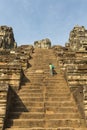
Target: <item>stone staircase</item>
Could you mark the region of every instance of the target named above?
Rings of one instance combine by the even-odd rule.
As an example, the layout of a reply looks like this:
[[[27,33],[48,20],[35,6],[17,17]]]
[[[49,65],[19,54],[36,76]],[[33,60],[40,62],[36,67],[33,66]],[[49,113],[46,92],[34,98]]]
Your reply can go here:
[[[79,111],[76,103],[64,78],[63,74],[61,74],[60,70],[58,67],[57,62],[52,50],[50,49],[35,49],[35,51],[32,57],[33,57],[30,61],[31,67],[25,71],[25,77],[23,80],[23,84],[21,87],[20,91],[17,93],[15,93],[15,98],[13,102],[13,107],[10,112],[6,124],[5,130],[87,130],[84,119],[83,120]],[[52,76],[50,75],[49,70],[49,64],[50,62],[54,64],[56,73]]]

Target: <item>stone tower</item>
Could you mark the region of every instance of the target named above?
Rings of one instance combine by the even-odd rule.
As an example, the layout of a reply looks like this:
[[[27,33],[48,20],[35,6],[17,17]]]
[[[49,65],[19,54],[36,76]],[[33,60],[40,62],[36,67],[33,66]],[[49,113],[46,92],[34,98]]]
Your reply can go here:
[[[67,47],[72,50],[75,51],[82,50],[86,51],[84,50],[87,50],[87,31],[84,26],[80,26],[76,25],[70,33],[69,38],[69,43],[66,43],[66,47]]]
[[[0,26],[0,49],[7,49],[16,48],[17,46],[16,42],[15,41],[12,27],[4,26]]]

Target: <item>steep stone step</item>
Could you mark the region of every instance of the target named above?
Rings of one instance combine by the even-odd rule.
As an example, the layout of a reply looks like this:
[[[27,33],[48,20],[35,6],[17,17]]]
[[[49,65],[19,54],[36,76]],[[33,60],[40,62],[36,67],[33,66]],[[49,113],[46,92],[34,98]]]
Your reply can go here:
[[[49,129],[45,128],[39,128],[41,127],[37,128],[39,127],[34,128],[36,127],[33,128],[29,128],[29,130],[87,130],[86,128],[75,128],[75,129],[71,127],[64,127],[52,128],[47,128]],[[27,128],[16,128],[16,130],[27,130]],[[8,130],[15,130],[15,128],[10,129],[12,128],[10,128],[5,129]]]
[[[0,103],[0,109],[2,107],[6,107],[6,104],[2,103],[1,105]]]
[[[42,107],[22,107],[18,106],[20,107],[15,107],[14,112],[27,112],[25,111],[32,112],[44,112],[44,108]]]
[[[6,106],[5,108],[5,104],[3,107],[1,104],[0,111],[3,110],[5,110]]]
[[[25,92],[26,92],[26,91],[31,93],[32,92],[44,93],[43,92],[44,87],[48,93],[49,92],[54,91],[52,92],[59,91],[64,91],[66,94],[66,92],[70,93],[70,90],[69,89],[65,87],[66,88],[60,87],[56,87],[52,88],[54,87],[48,87],[47,89],[47,85],[43,85],[45,86],[40,86],[40,88],[36,89],[38,88],[33,87],[29,88],[30,87],[26,87],[21,90],[20,89],[20,93]]]
[[[52,128],[42,128],[38,127],[40,128],[36,127],[37,128],[33,127],[35,128],[29,128],[29,130],[87,130],[87,128],[76,128],[68,127],[64,127]],[[28,128],[16,128],[16,130],[28,130]],[[5,130],[15,130],[15,128],[8,128]]]
[[[23,93],[18,94],[21,99],[23,98],[21,97],[25,98],[29,97],[29,99],[32,97],[37,98],[35,99],[39,98],[44,97],[44,94],[36,93],[28,93],[26,94],[25,92]],[[70,96],[70,93],[66,93],[68,94],[64,93],[55,94],[53,93],[46,93],[45,96],[45,98],[52,98],[50,97],[55,98],[61,97],[59,98],[63,97],[67,98],[66,97],[72,98]]]
[[[23,89],[42,89],[40,88],[45,86],[42,84],[38,84],[34,83],[36,84],[31,84],[22,86]],[[20,89],[19,93],[21,91]]]
[[[0,107],[0,115],[5,115],[6,109],[6,107]]]
[[[46,90],[55,90],[53,91],[58,90],[67,90],[69,93],[70,89],[65,86],[58,86],[54,84],[54,86],[52,85],[47,85],[46,83]],[[55,88],[55,86],[56,86],[56,87]]]
[[[65,97],[66,96],[62,97],[49,97],[44,99],[47,101],[65,101],[69,99],[70,101],[72,98],[73,97],[68,98],[67,96]]]
[[[77,113],[78,111],[79,110],[75,107],[60,107],[60,108],[56,106],[55,108],[55,106],[53,107],[46,106],[45,108],[47,111],[51,111],[57,113],[57,112],[64,113]]]
[[[87,130],[87,128],[77,128],[74,130]]]
[[[29,85],[25,85],[21,87],[24,89],[41,89],[41,86],[40,86],[36,85],[38,86],[34,85],[36,86],[32,85],[34,86]]]
[[[54,90],[56,89],[51,89],[45,90],[49,93],[62,93],[60,92],[64,93],[68,93],[69,91],[66,89],[60,89],[62,88],[58,89]]]
[[[59,83],[55,84],[55,82],[53,86],[52,84],[50,85],[49,86],[47,82],[47,89],[65,89],[69,90],[69,89],[65,84],[63,85],[57,84]]]
[[[6,100],[5,99],[1,99],[0,101],[0,105],[1,104],[5,103],[6,105]]]
[[[87,104],[87,100],[85,100],[82,102],[86,105]]]
[[[0,99],[2,99],[2,97],[6,97],[6,93],[4,92],[0,92]]]
[[[32,101],[34,102],[26,101],[18,101],[14,102],[14,105],[18,105],[29,106],[34,106],[32,107],[36,106],[39,107],[43,107],[44,106],[44,102],[39,102],[35,101],[37,102]]]
[[[60,84],[59,82],[54,83],[56,82],[49,83],[47,83],[51,81],[46,80],[48,81],[43,81],[39,82],[35,81],[37,82],[33,82],[34,81],[34,79],[31,84],[31,82],[29,83],[24,84],[23,86],[27,88],[28,87],[30,86],[32,88],[33,87],[37,87],[44,86],[46,83],[48,87],[50,87],[54,86],[55,88],[58,87],[63,87],[64,88],[65,87],[69,89],[69,87],[64,83]],[[63,81],[62,80],[62,82],[63,82]]]
[[[1,117],[0,122],[0,130],[2,130],[4,121],[3,120]]]
[[[53,93],[45,93],[45,97],[70,97],[71,95],[69,92],[67,93],[55,93],[57,94]]]
[[[31,83],[32,82],[35,83],[42,82],[42,79],[37,79],[31,78],[33,79],[29,79]]]
[[[39,82],[35,83],[33,82],[34,81],[30,82],[29,86],[40,87],[44,86],[43,82]],[[27,89],[27,86],[26,87]]]
[[[36,92],[37,91],[41,93],[43,90],[44,86],[39,86],[41,87],[35,87],[37,88],[33,87],[32,88],[28,87],[22,88],[22,90],[20,90],[19,94],[23,92],[29,91],[30,92],[35,91]]]
[[[85,127],[84,122],[83,120],[75,119],[67,119],[69,120],[63,119],[48,119],[50,120],[46,120],[46,128],[51,128],[49,127],[57,128],[57,126],[60,127],[64,126],[67,127],[71,127],[78,128],[83,126],[83,129]]]
[[[74,112],[70,113],[59,113],[61,112],[57,113],[59,112],[55,113],[52,111],[46,111],[45,119],[67,119],[65,120],[72,119],[76,119],[80,118],[80,115],[77,113],[72,113]]]
[[[21,112],[23,113],[19,112],[11,112],[9,116],[11,120],[12,118],[16,119],[19,118],[20,119],[24,118],[24,119],[28,118],[26,119],[44,119],[45,115],[43,112]]]
[[[40,127],[44,128],[45,121],[42,119],[17,119],[11,120],[12,119],[8,120],[8,126],[9,128],[12,124],[14,129],[15,128],[16,130],[17,127],[22,128],[29,128],[36,127]]]
[[[56,81],[60,81],[58,82],[62,81],[65,83],[66,83],[66,80],[64,78],[64,74],[58,73],[58,75],[51,76],[51,75],[47,77],[47,74],[45,78],[46,79],[51,81],[55,80]],[[58,69],[55,69],[55,71],[58,71]],[[59,70],[59,72],[60,72],[60,71]],[[62,83],[63,82],[61,82],[61,83]]]
[[[29,97],[35,97],[35,98],[39,97],[43,97],[43,94],[39,93],[29,93],[23,92],[18,94],[20,95],[18,96]]]
[[[41,102],[42,100],[42,103],[44,99],[41,97],[26,97],[22,96],[21,95],[20,100],[25,101],[27,100],[31,102],[32,101],[36,102],[37,100],[37,102],[40,101]],[[16,102],[18,99],[15,99]]]
[[[27,78],[32,78],[36,79],[34,78],[38,79],[36,78],[42,79],[46,77],[40,73],[36,73],[35,76],[32,72],[36,70],[37,69],[32,70],[28,69],[30,70],[26,72],[25,75],[29,77]],[[40,69],[39,68],[39,70],[40,70]]]
[[[60,89],[59,89],[59,91],[56,91],[56,92],[55,91],[52,91],[52,88],[51,91],[48,90],[45,90],[45,94],[48,94],[49,95],[50,94],[51,95],[52,94],[52,95],[55,94],[55,95],[62,95],[62,94],[66,95],[69,94],[70,92],[66,90],[64,90],[64,91]],[[59,97],[59,96],[56,96]],[[49,97],[50,97],[50,96]],[[61,96],[60,97],[61,97]]]
[[[45,113],[47,114],[40,112],[42,113],[38,112],[40,113],[36,112],[31,113],[33,112],[11,112],[9,116],[12,120],[12,118],[17,119],[19,118],[20,119],[24,118],[27,119],[25,118],[30,119],[45,119],[43,118],[48,119],[67,119],[65,120],[70,119],[72,118],[73,120],[73,118],[76,119],[80,118],[80,116],[77,112],[77,114],[73,113],[52,113],[51,111],[49,112],[49,111]]]
[[[49,75],[50,76],[46,75],[48,76],[44,78],[44,81],[51,81],[47,83],[50,84],[51,83],[55,83],[64,84],[65,83],[66,85],[66,80],[65,82],[64,77],[61,78],[56,78],[56,75],[58,75],[60,77],[60,74],[58,74],[54,75],[53,76],[48,73]]]
[[[3,123],[3,119],[1,119],[0,121],[0,125],[1,127]]]
[[[4,114],[6,113],[0,112],[0,120],[4,120],[2,119],[6,116]]]
[[[45,106],[51,106],[49,107],[56,106],[60,107],[67,106],[65,107],[71,106],[75,106],[77,105],[73,102],[68,100],[66,101],[61,100],[63,101],[58,101],[60,102],[56,101],[53,102],[49,101],[45,101],[44,105],[45,103]]]
[[[69,86],[66,86],[66,84],[52,83],[48,84],[49,83],[45,83],[48,87],[50,89],[56,88],[55,89],[57,88],[62,89],[62,88],[64,89],[71,90],[67,87]],[[53,88],[53,86],[54,86],[54,87]]]
[[[64,77],[60,78],[56,78],[55,76],[50,76],[52,77],[47,78],[49,77],[46,78],[45,76],[44,81],[51,81],[47,84],[53,83],[66,84],[66,81],[64,81]],[[59,75],[60,77],[60,74]],[[62,82],[61,83],[61,81],[62,81]]]
[[[42,86],[43,86],[43,85],[42,79],[41,82],[40,80],[38,84],[38,82],[39,81],[34,80],[30,80],[30,82],[34,82],[31,84],[34,84],[35,86],[35,84],[39,86],[39,85]],[[42,84],[39,84],[40,83],[42,83]]]
[[[42,93],[42,90],[36,89],[31,89],[33,90],[30,89],[26,90],[28,89],[19,90],[22,92],[31,93]]]
[[[42,128],[38,127],[40,128],[36,127],[37,128],[33,127],[35,128],[30,128],[28,129],[31,130],[58,130],[58,128],[49,128],[51,129],[47,128],[49,129],[45,128]],[[66,128],[61,128],[63,129],[59,128],[59,130],[75,130],[70,128],[72,127],[68,128],[70,127]],[[16,128],[16,130],[27,130],[28,128]],[[7,130],[15,130],[15,128],[6,128],[8,129],[4,129]]]
[[[85,130],[85,128],[84,121],[79,119],[81,119],[81,116],[78,110],[72,95],[69,93],[71,93],[64,78],[64,75],[59,73],[58,62],[57,64],[56,58],[54,55],[54,54],[51,49],[46,50],[42,49],[37,49],[29,62],[32,66],[25,71],[25,79],[23,79],[23,84],[19,92],[18,93],[17,98],[15,98],[13,106],[15,106],[10,112],[9,117],[7,122],[7,129],[4,130],[80,130],[81,127],[83,129],[81,130]],[[50,75],[49,68],[49,63],[52,63],[56,66],[55,71],[58,73],[53,76]],[[10,128],[8,128],[8,127],[12,127]]]

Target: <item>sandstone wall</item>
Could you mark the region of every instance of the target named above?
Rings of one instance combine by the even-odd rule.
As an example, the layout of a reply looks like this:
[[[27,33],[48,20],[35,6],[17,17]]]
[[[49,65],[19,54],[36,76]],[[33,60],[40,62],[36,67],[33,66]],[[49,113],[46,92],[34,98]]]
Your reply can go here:
[[[73,51],[84,50],[84,51],[87,50],[87,31],[84,26],[78,26],[78,25],[74,27],[70,33],[69,37],[69,41],[70,42],[66,43],[66,46],[68,49]]]
[[[3,130],[5,118],[6,118],[6,114],[7,104],[7,100],[9,88],[10,87],[6,84],[0,84],[0,130]]]
[[[4,26],[0,26],[0,48],[3,49],[7,49],[16,48],[17,47],[17,43],[15,42],[14,35],[12,27]]]
[[[31,58],[33,51],[33,47],[31,46],[26,46],[28,47],[23,46],[21,47],[17,47],[19,48],[11,50],[3,49],[5,50],[0,50],[0,130],[3,130],[4,125],[7,125],[5,124],[4,123],[6,119],[9,114],[9,112],[12,107],[12,102],[15,97],[15,93],[21,88],[21,84],[24,77],[25,77],[24,72],[29,66],[28,66],[30,58]]]
[[[63,73],[67,81],[68,85],[70,88],[71,92],[72,92],[77,103],[79,109],[83,117],[83,118],[87,118],[87,51],[85,50],[80,50],[76,51],[76,50],[74,51],[70,49],[65,48],[67,49],[60,48],[62,49],[56,48],[54,48],[54,51],[57,58],[58,63],[58,67],[60,67],[61,73]]]
[[[37,41],[34,42],[34,47],[37,48],[48,48],[46,49],[51,48],[51,41],[47,38],[45,39],[44,39]]]

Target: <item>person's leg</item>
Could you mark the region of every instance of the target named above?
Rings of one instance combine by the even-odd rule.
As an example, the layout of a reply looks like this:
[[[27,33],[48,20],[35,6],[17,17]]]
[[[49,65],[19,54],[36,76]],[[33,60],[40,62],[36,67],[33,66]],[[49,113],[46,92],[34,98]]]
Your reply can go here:
[[[50,69],[50,74],[53,75],[53,71],[54,70]]]

